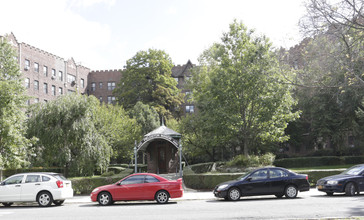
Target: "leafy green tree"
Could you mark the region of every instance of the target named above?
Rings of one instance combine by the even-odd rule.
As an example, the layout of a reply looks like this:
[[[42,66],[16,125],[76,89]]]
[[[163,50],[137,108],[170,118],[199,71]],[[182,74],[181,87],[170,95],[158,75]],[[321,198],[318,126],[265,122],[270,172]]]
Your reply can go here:
[[[33,166],[52,166],[65,167],[67,174],[71,176],[86,175],[92,175],[96,169],[102,172],[106,170],[108,166],[112,152],[111,146],[108,144],[108,140],[104,135],[106,134],[100,131],[100,123],[95,123],[102,121],[97,117],[101,117],[97,113],[99,102],[94,96],[86,96],[78,94],[72,94],[59,97],[58,99],[50,102],[33,105],[30,114],[31,116],[28,121],[28,137],[36,136],[39,140],[34,149],[37,153],[33,158]]]
[[[33,140],[27,139],[25,136],[26,130],[26,126],[25,122],[26,118],[25,111],[26,106],[25,105],[27,98],[24,94],[25,89],[23,83],[22,75],[19,70],[18,65],[15,59],[16,55],[11,46],[4,38],[0,38],[0,168],[15,168],[19,166],[23,166],[28,164],[27,159],[28,156],[31,152],[29,148]]]
[[[183,100],[183,98],[176,86],[177,82],[171,77],[171,70],[173,66],[171,59],[168,54],[161,50],[150,49],[147,51],[140,51],[133,57],[127,61],[125,69],[122,74],[123,76],[120,82],[114,92],[119,103],[127,110],[131,109],[139,101],[154,107],[160,115],[169,117],[172,113],[178,115],[180,111],[179,107]]]
[[[231,151],[243,151],[246,156],[254,149],[255,153],[263,149],[259,146],[269,143],[281,142],[289,139],[284,132],[288,122],[298,117],[298,113],[292,113],[293,99],[290,92],[290,87],[280,73],[279,64],[276,55],[272,52],[271,45],[265,37],[254,37],[254,32],[248,29],[241,23],[234,21],[230,26],[230,31],[223,34],[222,43],[216,43],[202,54],[200,58],[201,67],[193,75],[191,82],[193,97],[201,116],[208,123],[200,123],[201,127],[210,126],[205,130],[211,132],[208,137],[223,137],[222,140],[230,140]]]
[[[135,119],[137,123],[141,126],[141,135],[144,135],[150,132],[156,128],[160,126],[160,121],[159,116],[156,110],[152,107],[139,101],[135,105],[130,111],[130,115],[131,115],[133,119]]]
[[[126,111],[122,107],[118,105],[101,105],[97,108],[96,115],[96,119],[95,126],[102,136],[104,136],[108,145],[112,147],[113,153],[112,158],[112,162],[120,163],[123,162],[129,162],[133,155],[134,140],[140,140],[142,136],[141,131],[142,125],[138,124],[137,119],[130,118]]]

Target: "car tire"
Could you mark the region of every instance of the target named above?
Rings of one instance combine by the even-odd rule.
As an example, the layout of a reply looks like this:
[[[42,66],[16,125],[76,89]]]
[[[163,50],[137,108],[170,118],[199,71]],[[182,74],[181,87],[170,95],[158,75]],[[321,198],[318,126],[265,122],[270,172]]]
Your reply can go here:
[[[231,188],[228,191],[228,192],[227,196],[229,201],[238,201],[240,199],[241,195],[241,193],[239,189],[235,187]]]
[[[14,203],[10,202],[5,202],[7,203],[2,203],[5,207],[9,207]]]
[[[37,201],[40,207],[47,207],[51,206],[52,202],[53,202],[53,198],[51,194],[49,192],[43,191],[45,192],[40,192],[37,197]]]
[[[346,184],[345,188],[345,192],[346,196],[354,196],[356,194],[356,190],[357,191],[355,186],[354,183],[350,182]]]
[[[326,192],[327,196],[333,196],[334,193],[332,192]]]
[[[295,198],[297,196],[298,192],[297,187],[293,185],[288,185],[285,189],[285,197],[291,199]]]
[[[111,205],[113,202],[111,194],[107,192],[103,192],[99,193],[99,194],[97,198],[99,204],[103,206]]]
[[[56,200],[52,202],[57,206],[59,206],[63,204],[65,200]]]
[[[156,200],[158,204],[164,204],[168,203],[169,197],[169,193],[167,191],[163,190],[159,191],[155,194],[155,200]]]
[[[284,195],[285,194],[276,194],[275,196],[278,198],[282,198]]]

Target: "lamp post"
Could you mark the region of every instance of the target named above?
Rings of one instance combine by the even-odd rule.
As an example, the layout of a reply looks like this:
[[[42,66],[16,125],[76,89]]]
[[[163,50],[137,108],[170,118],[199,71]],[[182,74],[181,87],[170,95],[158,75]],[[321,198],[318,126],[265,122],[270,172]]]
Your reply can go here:
[[[179,163],[180,171],[179,169],[180,178],[182,178],[182,148],[181,139],[179,139]]]
[[[134,151],[135,165],[134,166],[135,168],[134,173],[137,173],[137,142],[135,139]]]

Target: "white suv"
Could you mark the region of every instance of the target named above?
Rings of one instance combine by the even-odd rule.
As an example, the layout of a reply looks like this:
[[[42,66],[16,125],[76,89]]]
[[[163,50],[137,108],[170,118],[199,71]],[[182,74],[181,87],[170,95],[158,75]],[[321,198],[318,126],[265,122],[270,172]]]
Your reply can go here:
[[[56,173],[40,173],[22,173],[11,176],[0,183],[0,202],[5,206],[11,206],[15,202],[38,202],[39,206],[45,207],[50,206],[53,202],[56,206],[60,205],[68,198],[73,198],[73,192],[72,185],[71,181],[66,179],[63,175]]]

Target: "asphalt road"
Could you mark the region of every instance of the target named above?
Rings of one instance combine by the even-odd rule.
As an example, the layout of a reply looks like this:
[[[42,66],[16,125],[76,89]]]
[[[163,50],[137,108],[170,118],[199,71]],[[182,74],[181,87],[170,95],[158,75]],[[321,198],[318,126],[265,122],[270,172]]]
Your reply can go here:
[[[21,204],[7,208],[0,205],[0,219],[5,220],[9,219],[13,220],[52,219],[128,219],[136,220],[145,219],[208,219],[310,219],[359,217],[364,220],[364,194],[352,197],[347,197],[343,195],[336,195],[329,197],[313,189],[308,192],[299,193],[299,197],[295,199],[278,199],[273,196],[247,197],[243,197],[240,201],[234,202],[230,202],[213,198],[209,193],[205,193],[205,197],[203,196],[186,199],[173,200],[169,204],[163,205],[159,205],[154,202],[119,202],[107,207],[101,207],[96,204],[82,199],[71,201],[59,207],[54,206],[47,208],[41,208],[34,204]]]

